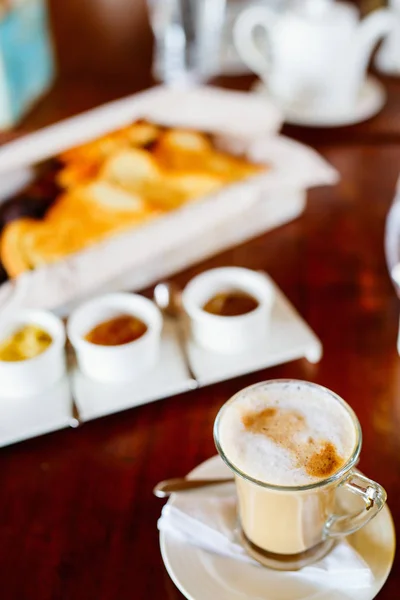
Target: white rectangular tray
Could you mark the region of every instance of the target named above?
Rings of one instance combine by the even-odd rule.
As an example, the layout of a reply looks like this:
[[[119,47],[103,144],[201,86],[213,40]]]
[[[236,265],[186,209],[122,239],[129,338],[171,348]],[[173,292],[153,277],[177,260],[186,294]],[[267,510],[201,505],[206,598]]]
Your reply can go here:
[[[230,356],[208,352],[198,347],[186,338],[186,353],[197,381],[191,378],[184,360],[177,330],[182,325],[167,321],[164,326],[160,361],[154,371],[133,383],[118,385],[108,385],[91,381],[87,378],[75,367],[72,374],[72,387],[75,400],[82,420],[86,421],[186,391],[266,368],[304,357],[311,362],[318,362],[322,355],[322,345],[319,339],[272,280],[268,277],[274,291],[274,300],[270,330],[265,332],[265,341],[251,352]]]
[[[187,337],[186,344],[189,360],[193,371],[200,386],[205,386],[269,367],[304,357],[313,363],[318,363],[322,356],[322,344],[315,334],[268,275],[266,276],[273,289],[274,295],[271,323],[263,341],[251,351],[233,355],[227,355],[208,351],[199,347]]]
[[[162,334],[160,355],[158,363],[152,371],[136,381],[122,384],[109,384],[97,382],[83,375],[76,365],[71,369],[71,378],[72,390],[79,413],[81,421],[86,421],[147,403],[196,388],[197,384],[191,377],[187,369],[174,322],[165,320]]]
[[[0,398],[0,447],[11,444],[70,426],[75,427],[76,423],[72,409],[72,398],[69,378],[66,376],[39,396],[32,396],[24,398]]]
[[[74,360],[69,361],[69,375],[39,396],[19,399],[0,398],[0,447],[66,427],[77,425],[72,408],[72,396],[78,409],[80,421],[84,422],[200,387],[304,357],[311,362],[318,362],[322,355],[322,345],[319,339],[272,280],[268,278],[274,290],[274,300],[270,330],[265,332],[265,341],[251,352],[229,356],[207,352],[195,346],[187,337],[179,335],[178,329],[183,325],[170,320],[164,322],[159,363],[152,372],[131,383],[114,385],[95,382],[84,376],[77,367]],[[182,348],[182,342],[196,379],[191,378]]]

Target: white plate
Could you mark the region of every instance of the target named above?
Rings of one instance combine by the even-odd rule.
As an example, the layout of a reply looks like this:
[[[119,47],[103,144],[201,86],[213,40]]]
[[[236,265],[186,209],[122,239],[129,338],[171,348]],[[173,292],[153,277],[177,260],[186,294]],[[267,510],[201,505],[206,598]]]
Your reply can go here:
[[[137,406],[196,388],[198,384],[191,378],[186,366],[175,325],[171,322],[164,320],[159,361],[153,370],[147,374],[129,383],[117,384],[109,384],[94,381],[82,374],[78,368],[74,366],[71,373],[73,394],[79,411],[80,419],[86,421]]]
[[[68,377],[64,376],[61,380],[39,395],[12,399],[0,397],[0,447],[70,426],[75,428],[76,422],[73,416],[71,393]]]
[[[320,113],[302,108],[298,107],[281,105],[280,107],[283,111],[285,116],[285,122],[290,124],[311,127],[338,127],[356,124],[364,121],[379,113],[385,104],[387,98],[385,89],[382,83],[372,76],[368,76],[361,89],[356,105],[353,110],[346,114]],[[255,93],[260,94],[271,99],[270,95],[264,83],[258,80],[252,88]]]
[[[311,362],[316,363],[322,358],[322,346],[321,342],[276,285],[271,278],[265,275],[274,291],[274,299],[270,327],[265,333],[265,339],[261,345],[255,347],[251,352],[247,351],[243,353],[231,355],[216,353],[205,350],[194,344],[191,340],[187,340],[188,355],[192,369],[200,385],[203,386],[258,370],[305,357]]]
[[[309,584],[301,586],[283,573],[267,569],[262,569],[241,561],[215,555],[190,545],[167,533],[160,533],[160,540],[162,558],[170,576],[180,591],[190,600],[343,600],[343,593],[313,585],[312,590]],[[373,586],[369,589],[351,590],[346,598],[354,600],[370,600],[375,597],[386,581],[392,566],[395,548],[395,531],[389,508],[386,505],[379,515],[366,526],[348,538],[351,543],[369,566],[375,578]],[[216,456],[203,463],[191,472],[190,476],[202,478],[223,477],[230,473],[220,458]],[[223,486],[216,486],[213,493],[222,490]],[[174,503],[173,496],[169,501]]]

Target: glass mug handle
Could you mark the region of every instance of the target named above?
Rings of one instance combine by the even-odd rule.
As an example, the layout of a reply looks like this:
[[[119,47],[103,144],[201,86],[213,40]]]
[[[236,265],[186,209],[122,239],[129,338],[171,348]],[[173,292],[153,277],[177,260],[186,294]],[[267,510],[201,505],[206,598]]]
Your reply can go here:
[[[351,492],[361,497],[365,504],[364,508],[352,514],[344,515],[333,515],[326,521],[324,529],[326,537],[341,537],[353,533],[365,525],[380,512],[386,501],[387,496],[384,488],[375,482],[357,472],[351,472],[350,474],[340,486],[346,488]]]

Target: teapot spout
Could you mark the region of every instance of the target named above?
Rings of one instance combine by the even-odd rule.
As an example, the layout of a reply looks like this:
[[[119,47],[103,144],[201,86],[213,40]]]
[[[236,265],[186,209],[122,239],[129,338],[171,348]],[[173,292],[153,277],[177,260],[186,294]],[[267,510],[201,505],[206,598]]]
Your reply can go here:
[[[356,85],[359,86],[364,78],[370,58],[375,46],[381,38],[385,36],[392,30],[395,25],[395,16],[391,10],[387,8],[383,8],[374,11],[363,19],[359,26],[354,40],[355,46],[353,55],[354,61],[352,68],[354,69],[353,76]]]

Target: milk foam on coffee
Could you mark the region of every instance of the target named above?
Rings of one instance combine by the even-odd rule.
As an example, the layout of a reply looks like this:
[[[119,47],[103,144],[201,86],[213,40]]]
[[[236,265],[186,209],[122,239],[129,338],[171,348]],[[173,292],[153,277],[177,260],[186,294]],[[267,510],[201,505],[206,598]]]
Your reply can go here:
[[[356,431],[349,412],[328,392],[297,382],[277,382],[248,389],[239,394],[225,410],[219,424],[219,440],[223,451],[230,462],[244,473],[258,480],[271,484],[287,486],[306,485],[329,477],[339,470],[351,456],[356,443]]]

